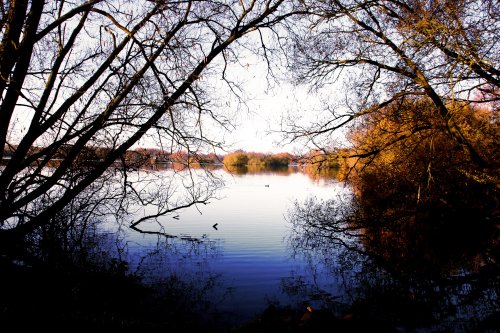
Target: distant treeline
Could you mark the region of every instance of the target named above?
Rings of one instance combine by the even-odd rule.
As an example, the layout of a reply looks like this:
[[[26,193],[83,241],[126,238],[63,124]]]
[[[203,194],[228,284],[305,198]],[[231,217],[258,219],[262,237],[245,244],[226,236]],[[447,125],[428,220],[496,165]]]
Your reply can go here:
[[[241,150],[225,155],[223,161],[224,165],[229,166],[253,166],[272,167],[287,166],[291,164],[306,166],[319,169],[332,168],[338,168],[347,164],[346,159],[342,156],[349,156],[349,151],[337,151],[327,152],[315,150],[311,150],[307,154],[299,156],[288,153],[269,154],[253,152],[246,152]]]
[[[287,153],[271,154],[267,154],[254,152],[236,151],[237,152],[230,153],[226,155],[223,160],[224,165],[229,166],[252,166],[271,167],[288,166],[296,158],[291,154]]]
[[[286,152],[274,154],[254,152],[248,152],[240,150],[226,154],[227,155],[212,153],[205,154],[201,153],[189,153],[185,151],[167,152],[157,148],[136,148],[125,153],[121,160],[134,165],[148,163],[150,164],[172,162],[190,165],[213,164],[223,164],[227,166],[282,167],[292,164],[306,166],[319,169],[332,168],[338,168],[346,163],[340,155],[346,156],[338,152],[325,153],[325,152],[312,150],[306,154],[301,156],[294,155]],[[103,147],[85,147],[80,154],[80,161],[85,161],[89,162],[103,159],[109,153],[110,149]],[[70,144],[59,149],[55,154],[51,154],[54,159],[64,159],[72,147]],[[10,158],[17,149],[17,145],[6,144],[4,148],[4,158]],[[39,158],[44,158],[47,147],[31,147],[31,155],[39,155]]]
[[[222,163],[224,156],[213,153],[205,154],[191,154],[185,151],[167,152],[157,148],[137,148],[132,150],[128,150],[121,158],[122,161],[137,164],[148,162],[155,163],[176,162],[186,164],[201,164],[205,163],[218,164]],[[85,146],[79,154],[81,161],[94,161],[104,159],[111,150],[105,147]],[[72,145],[66,145],[54,152],[50,150],[51,159],[64,159],[72,148]],[[38,155],[38,159],[43,159],[49,152],[50,147],[31,147],[29,156]],[[7,144],[4,147],[4,158],[11,158],[17,149],[17,145]]]

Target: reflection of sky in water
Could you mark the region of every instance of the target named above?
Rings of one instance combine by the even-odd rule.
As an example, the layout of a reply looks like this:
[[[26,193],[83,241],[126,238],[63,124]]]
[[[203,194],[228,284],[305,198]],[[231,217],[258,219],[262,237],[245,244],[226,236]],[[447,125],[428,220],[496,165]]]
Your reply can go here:
[[[316,309],[323,307],[333,311],[339,318],[353,310],[362,318],[385,314],[403,327],[423,324],[422,332],[447,331],[451,327],[458,332],[467,332],[469,323],[487,318],[498,305],[498,285],[496,276],[475,280],[469,277],[477,276],[475,271],[469,271],[472,258],[443,255],[444,262],[454,264],[436,279],[435,274],[425,275],[424,270],[412,265],[412,247],[405,248],[410,256],[405,261],[403,252],[392,253],[387,262],[374,260],[367,255],[339,245],[320,230],[314,228],[306,232],[295,224],[304,225],[309,218],[299,213],[293,202],[298,201],[300,206],[310,208],[325,207],[326,214],[338,212],[338,208],[346,207],[351,190],[342,183],[331,180],[315,180],[306,174],[294,172],[276,174],[254,173],[231,175],[219,169],[212,172],[225,179],[226,185],[208,205],[200,205],[163,217],[156,221],[141,224],[141,230],[162,231],[177,238],[167,238],[151,234],[142,234],[124,227],[123,240],[127,245],[130,269],[141,274],[146,282],[161,282],[172,276],[183,282],[183,292],[198,294],[203,312],[214,310],[223,315],[225,321],[236,324],[251,319],[262,312],[270,302],[285,306],[298,306],[302,311],[309,305]],[[150,187],[155,188],[159,179],[170,181],[171,169],[151,173],[139,172],[134,177],[158,177]],[[141,210],[137,217],[154,212],[153,208]],[[320,199],[334,199],[330,207]],[[363,249],[368,243],[361,242],[354,248]],[[202,174],[200,170],[193,170],[195,179]],[[347,237],[335,234],[346,244]],[[415,309],[426,310],[416,317]],[[347,200],[334,200],[345,195]],[[457,321],[465,325],[460,330]],[[186,176],[185,172],[179,172],[178,176]],[[305,200],[313,197],[320,200]],[[181,238],[192,238],[188,242]],[[205,306],[207,300],[212,307]],[[217,230],[212,227],[217,223]]]
[[[143,262],[143,266],[148,266],[151,275],[160,275],[175,272],[181,276],[192,273],[197,276],[207,278],[210,274],[218,276],[222,284],[214,293],[213,299],[224,300],[217,307],[219,311],[236,313],[248,319],[266,307],[266,301],[280,301],[284,306],[288,301],[281,292],[281,282],[297,271],[302,271],[306,263],[298,259],[293,259],[287,250],[286,237],[291,229],[285,220],[285,214],[292,206],[295,200],[303,201],[307,197],[315,196],[320,199],[333,198],[348,191],[343,184],[327,180],[314,181],[302,173],[295,173],[285,176],[266,174],[252,174],[233,176],[219,170],[218,175],[224,177],[227,186],[218,193],[219,199],[211,199],[209,205],[201,205],[180,211],[178,220],[169,215],[158,220],[168,234],[181,237],[186,236],[204,239],[202,244],[169,239],[163,253],[156,252]],[[129,242],[130,255],[139,257],[150,251],[157,251],[158,236],[154,235],[142,235],[130,231],[126,237]],[[156,221],[142,224],[143,229],[154,230],[159,227]],[[217,230],[212,227],[217,222]]]

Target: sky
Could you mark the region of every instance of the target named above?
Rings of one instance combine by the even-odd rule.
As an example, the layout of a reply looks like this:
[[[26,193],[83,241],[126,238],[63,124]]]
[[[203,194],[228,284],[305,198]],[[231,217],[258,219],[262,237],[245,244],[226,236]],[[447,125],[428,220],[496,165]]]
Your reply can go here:
[[[307,127],[314,122],[321,122],[329,113],[324,111],[323,97],[309,92],[306,86],[294,86],[290,83],[282,82],[270,89],[264,89],[266,82],[264,75],[249,75],[248,81],[244,88],[252,92],[253,97],[247,100],[248,111],[242,113],[234,120],[235,130],[226,137],[226,142],[230,143],[230,150],[240,150],[270,153],[286,152],[300,154],[313,147],[305,147],[305,140],[287,144],[282,133],[280,133],[282,118],[287,118],[289,113],[296,119],[294,123],[299,123]],[[330,143],[346,144],[343,134],[340,130],[327,136]],[[325,94],[331,101],[336,96],[341,96],[333,89]]]
[[[318,112],[321,108],[317,97],[309,93],[306,86],[294,86],[284,73],[275,73],[280,77],[279,82],[268,83],[266,76],[267,67],[263,62],[259,62],[254,58],[250,58],[244,67],[234,67],[229,69],[240,83],[245,93],[244,97],[246,106],[237,112],[232,120],[235,127],[234,131],[223,138],[228,145],[228,151],[240,150],[270,153],[288,152],[293,153],[299,150],[303,150],[304,143],[297,143],[284,145],[283,136],[280,132],[282,118],[286,116],[288,112],[299,114],[306,120],[310,117],[314,117],[315,111]]]
[[[228,145],[228,151],[241,150],[268,153],[290,152],[298,154],[306,152],[310,147],[304,147],[305,141],[284,145],[283,134],[279,133],[282,121],[289,113],[294,118],[294,122],[308,127],[311,123],[324,121],[330,112],[325,112],[325,104],[333,105],[337,104],[336,97],[344,101],[342,81],[332,82],[314,93],[310,91],[310,86],[302,85],[295,85],[292,73],[283,65],[289,62],[285,59],[272,58],[272,69],[275,79],[267,80],[268,72],[267,62],[262,58],[257,56],[247,48],[238,48],[236,62],[228,65],[227,74],[232,79],[239,82],[244,92],[246,107],[232,119],[235,130],[223,138]],[[346,144],[343,132],[339,131],[326,137],[328,143]],[[225,95],[221,95],[222,100],[230,98]],[[278,54],[271,57],[280,57]],[[252,36],[249,41],[252,43]]]
[[[277,133],[280,129],[281,118],[292,105],[294,98],[281,87],[277,87],[270,91],[259,91],[259,82],[261,87],[266,84],[264,78],[253,78],[248,87],[256,95],[247,102],[248,110],[235,119],[235,129],[233,133],[226,138],[232,147],[248,151],[270,152],[274,153],[293,149],[293,145],[285,147],[279,144],[282,139],[281,134]]]

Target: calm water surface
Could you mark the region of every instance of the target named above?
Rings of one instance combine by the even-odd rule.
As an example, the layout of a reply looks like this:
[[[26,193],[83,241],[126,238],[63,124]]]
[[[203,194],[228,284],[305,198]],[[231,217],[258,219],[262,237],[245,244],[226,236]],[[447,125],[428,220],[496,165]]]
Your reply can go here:
[[[314,220],[304,224],[303,212],[311,209],[308,214],[324,221],[335,220],[335,211],[342,211],[342,207],[349,206],[350,188],[333,179],[315,178],[291,168],[281,172],[231,174],[221,169],[213,171],[214,175],[224,180],[225,185],[209,204],[192,207],[141,225],[141,230],[163,234],[140,233],[125,227],[122,234],[130,270],[141,275],[145,282],[158,286],[172,278],[183,283],[187,292],[197,297],[200,311],[216,315],[231,324],[243,323],[258,316],[271,304],[303,311],[308,306],[318,309],[327,308],[341,319],[346,315],[374,321],[384,320],[402,331],[420,331],[425,332],[444,331],[467,332],[473,327],[494,327],[500,320],[498,295],[500,283],[497,264],[500,258],[497,247],[487,247],[500,239],[466,233],[463,239],[451,230],[439,236],[422,236],[418,230],[413,237],[386,231],[366,243],[358,236],[353,243],[328,223],[314,226]],[[170,177],[172,170],[157,170],[153,175]],[[152,213],[146,210],[137,212],[137,216]],[[203,173],[199,170],[193,170],[195,178]],[[310,229],[302,229],[300,225],[313,225]],[[368,249],[376,256],[368,255]]]
[[[183,279],[193,279],[193,285],[201,286],[210,281],[216,286],[206,291],[219,312],[225,313],[237,321],[250,319],[262,311],[271,303],[286,306],[295,301],[283,292],[283,283],[292,276],[304,270],[307,263],[302,259],[293,256],[288,245],[288,239],[291,227],[285,217],[295,201],[301,202],[310,197],[321,199],[332,199],[350,193],[344,184],[332,179],[314,179],[292,168],[290,173],[268,173],[233,175],[221,170],[215,170],[216,176],[223,178],[226,185],[218,194],[218,199],[210,200],[210,204],[189,208],[171,216],[163,217],[159,221],[165,232],[170,235],[180,237],[175,239],[166,239],[160,236],[128,231],[125,237],[132,262],[132,270],[140,266],[141,271],[146,271],[146,279],[151,279],[169,276],[174,273]],[[141,224],[144,230],[159,230],[159,224],[155,222]],[[319,281],[325,284],[324,288],[333,292],[337,287],[329,281]],[[179,238],[193,238],[201,241],[184,241]]]

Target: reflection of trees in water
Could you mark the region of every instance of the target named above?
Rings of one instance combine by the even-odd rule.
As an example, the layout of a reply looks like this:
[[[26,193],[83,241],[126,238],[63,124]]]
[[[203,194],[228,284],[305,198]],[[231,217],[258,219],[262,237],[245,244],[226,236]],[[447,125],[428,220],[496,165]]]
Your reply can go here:
[[[216,195],[216,191],[222,186],[222,180],[208,170],[195,170],[187,169],[182,171],[170,169],[159,172],[151,170],[130,170],[117,165],[108,169],[99,178],[89,185],[64,206],[60,208],[39,225],[35,227],[30,222],[33,216],[53,204],[66,190],[64,186],[57,187],[45,192],[39,199],[33,201],[29,208],[8,218],[0,229],[0,252],[14,252],[18,249],[33,247],[38,243],[43,247],[39,252],[45,251],[51,246],[62,246],[61,252],[78,251],[68,247],[77,246],[86,228],[105,220],[116,220],[123,224],[128,223],[130,227],[138,227],[143,221],[154,220],[161,216],[175,214],[178,210],[200,204],[204,204]],[[48,168],[44,168],[44,177],[50,177],[55,170]],[[52,239],[62,240],[51,245]],[[29,228],[25,230],[23,226]]]
[[[219,248],[215,242],[208,239],[174,238],[158,233],[145,237],[156,238],[147,248],[140,249],[122,233],[113,231],[110,222],[105,222],[96,216],[86,219],[69,215],[64,221],[50,224],[51,228],[40,228],[28,238],[24,249],[8,256],[0,256],[0,282],[1,306],[0,321],[5,328],[15,324],[19,328],[31,328],[31,324],[39,328],[49,327],[70,330],[77,326],[81,328],[106,327],[120,329],[168,328],[177,331],[199,331],[203,329],[210,331],[207,321],[214,321],[214,305],[219,300],[213,292],[218,286],[220,277],[207,266],[209,260],[219,255]]]
[[[420,221],[409,223],[409,216],[383,213],[384,220],[377,220],[376,214],[366,215],[367,210],[350,198],[323,202],[312,199],[297,205],[289,212],[288,219],[294,229],[288,241],[294,256],[299,256],[307,260],[308,265],[304,272],[295,272],[293,276],[283,282],[283,290],[307,303],[328,309],[340,317],[389,323],[393,327],[401,327],[405,329],[421,328],[430,331],[468,331],[473,328],[484,329],[498,326],[499,309],[500,276],[498,268],[498,232],[492,236],[491,230],[480,230],[479,226],[469,224],[467,228],[448,224],[444,221],[433,220],[438,226]]]
[[[300,172],[304,174],[314,181],[323,180],[335,180],[339,179],[339,168],[325,167],[320,168],[315,165],[282,166],[273,166],[257,165],[252,165],[236,166],[226,165],[222,168],[229,173],[237,175],[254,174],[261,174],[279,176],[288,176]]]
[[[223,301],[228,291],[222,288],[221,275],[210,268],[210,262],[220,256],[220,246],[217,241],[210,240],[205,236],[199,239],[185,237],[181,238],[165,237],[158,235],[156,244],[143,246],[139,245],[130,250],[129,261],[130,269],[134,275],[141,277],[142,283],[152,289],[158,297],[167,297],[178,301],[178,307],[191,309],[190,311],[199,315],[203,314],[206,320],[216,316],[217,304]]]
[[[255,164],[243,165],[232,165],[189,163],[155,163],[147,167],[142,167],[141,170],[146,171],[150,170],[153,171],[172,170],[180,172],[190,169],[202,169],[208,171],[213,171],[222,169],[231,174],[237,175],[254,174],[260,174],[280,176],[287,176],[295,173],[300,172],[306,175],[311,179],[315,181],[322,180],[343,180],[343,172],[346,170],[342,170],[337,167],[320,167],[316,164],[300,165],[279,165],[275,166]]]
[[[301,172],[305,174],[311,179],[315,181],[322,179],[332,180],[341,179],[340,171],[338,166],[332,167],[328,166],[326,167],[322,167],[316,164],[307,164],[300,167]]]
[[[270,166],[253,164],[251,165],[245,165],[241,166],[237,165],[225,165],[224,170],[231,174],[239,175],[252,174],[262,174],[280,176],[287,176],[292,174],[298,172],[297,168],[289,166]]]
[[[221,164],[206,163],[194,162],[185,163],[177,162],[157,163],[150,164],[149,169],[157,171],[164,170],[187,171],[190,169],[201,169],[211,171],[217,170],[222,168]]]

